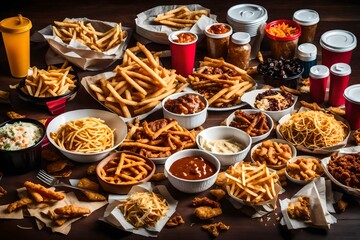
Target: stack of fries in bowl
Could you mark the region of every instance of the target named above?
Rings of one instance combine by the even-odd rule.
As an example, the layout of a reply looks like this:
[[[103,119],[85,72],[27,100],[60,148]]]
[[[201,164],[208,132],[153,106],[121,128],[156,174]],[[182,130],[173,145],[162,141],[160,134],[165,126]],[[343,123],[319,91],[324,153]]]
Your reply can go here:
[[[51,120],[47,127],[47,137],[52,145],[60,151],[65,156],[73,161],[86,163],[99,161],[108,155],[112,151],[119,147],[125,138],[126,137],[127,129],[125,122],[115,114],[107,111],[94,109],[84,109],[80,110],[76,110],[63,113]]]

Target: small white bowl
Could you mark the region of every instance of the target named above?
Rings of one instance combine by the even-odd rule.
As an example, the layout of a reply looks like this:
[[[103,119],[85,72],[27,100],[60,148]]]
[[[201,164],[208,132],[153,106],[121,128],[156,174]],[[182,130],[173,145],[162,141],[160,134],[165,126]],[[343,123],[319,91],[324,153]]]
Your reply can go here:
[[[313,156],[305,155],[300,155],[302,156],[297,156],[293,158],[288,161],[287,165],[291,163],[293,163],[299,159],[303,159],[307,158],[316,159],[319,163],[319,165],[323,170],[319,177],[324,173],[324,170],[322,165],[321,167],[321,163],[320,159]],[[287,166],[286,165],[285,173],[286,177],[292,182],[301,185],[305,185],[313,180],[303,180],[297,179],[291,176],[288,172]]]
[[[163,99],[162,104],[162,106],[164,118],[171,118],[177,120],[180,126],[184,127],[187,129],[192,129],[200,126],[205,122],[207,117],[208,101],[201,94],[193,92],[179,92],[181,93],[176,93],[169,96]],[[193,114],[180,114],[174,113],[166,109],[165,106],[166,101],[170,99],[176,99],[185,95],[190,94],[198,96],[203,103],[205,104],[205,108],[201,111]]]
[[[263,112],[266,117],[268,126],[269,127],[269,131],[261,135],[257,136],[251,136],[252,140],[252,143],[255,143],[260,141],[268,137],[273,129],[274,125],[274,123],[271,117],[265,112]],[[235,116],[235,112],[237,111],[234,111],[234,112],[230,114],[226,120],[226,126],[230,126],[230,124],[233,120]],[[253,114],[261,111],[257,109],[240,109],[243,111],[248,114]]]
[[[286,109],[278,111],[273,111],[259,110],[262,111],[268,114],[274,121],[275,122],[279,121],[282,117],[286,115],[291,113],[294,109],[294,107],[297,101],[298,97],[294,95],[293,94],[294,100],[294,101],[293,105]],[[241,98],[242,101],[245,102],[251,106],[252,108],[257,109],[255,105],[254,105],[257,95],[262,93],[268,90],[269,89],[256,89],[258,90],[254,90],[244,93]],[[280,89],[276,88],[274,89],[270,89],[276,91],[280,91]]]
[[[186,149],[175,153],[168,158],[165,163],[164,168],[164,172],[167,177],[169,181],[174,187],[180,191],[187,193],[198,193],[206,190],[210,188],[215,182],[221,165],[219,160],[215,156],[208,152],[202,150],[196,149]],[[216,170],[214,174],[206,178],[198,180],[188,180],[177,177],[172,174],[169,170],[172,164],[179,159],[191,156],[195,156],[202,157],[210,162],[215,166]]]
[[[252,141],[251,137],[245,132],[237,128],[226,126],[216,126],[208,128],[203,130],[197,135],[196,140],[197,145],[199,149],[206,151],[216,156],[219,160],[222,166],[227,166],[232,165],[245,159],[251,147]],[[203,148],[201,144],[201,139],[215,140],[224,139],[233,139],[239,143],[243,146],[243,150],[236,153],[227,153],[229,154],[221,153],[217,153],[211,152]]]
[[[285,140],[281,139],[267,139],[275,142],[289,145],[291,149],[292,153],[292,155],[290,159],[289,160],[297,156],[297,151],[295,147],[290,143]],[[263,141],[261,141],[252,147],[250,154],[251,154],[251,159],[254,163],[255,161],[254,157],[253,159],[253,154],[256,149],[262,145]],[[267,164],[268,167],[272,169],[278,170],[284,168],[286,165],[286,163],[285,163],[281,165],[271,165]],[[263,140],[266,141],[268,140]]]
[[[48,124],[47,129],[47,137],[51,144],[57,148],[60,152],[68,158],[74,161],[86,163],[99,161],[107,156],[110,152],[118,147],[122,143],[125,138],[127,134],[127,127],[124,121],[116,114],[107,111],[94,109],[83,109],[81,110],[77,110],[66,112],[56,117]],[[111,129],[115,129],[114,136],[114,145],[113,147],[100,152],[94,153],[81,153],[77,152],[69,151],[57,145],[54,140],[50,136],[50,132],[57,132],[61,125],[63,125],[67,122],[86,117],[93,117],[102,119]]]

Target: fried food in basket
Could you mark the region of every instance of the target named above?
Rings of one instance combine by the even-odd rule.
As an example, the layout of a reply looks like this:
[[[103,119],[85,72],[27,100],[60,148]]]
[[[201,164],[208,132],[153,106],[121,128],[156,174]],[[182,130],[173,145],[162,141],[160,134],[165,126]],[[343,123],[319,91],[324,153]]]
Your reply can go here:
[[[221,222],[218,222],[216,223],[204,225],[203,224],[202,229],[206,230],[215,237],[219,236],[221,230],[222,231],[229,230],[230,228],[231,227]]]
[[[333,177],[341,183],[348,187],[350,187],[360,189],[360,181],[359,177],[360,173],[360,153],[354,153],[356,154],[351,154],[341,155],[333,154],[327,166],[328,170]]]
[[[222,59],[215,59],[207,57],[204,57],[204,61],[200,61],[200,67],[194,72],[188,76],[192,89],[203,95],[208,101],[210,107],[214,107],[221,108],[234,106],[241,104],[241,96],[247,91],[252,88],[255,84],[247,74],[246,71],[234,65],[229,63]]]
[[[290,202],[286,210],[290,218],[297,219],[306,220],[310,220],[310,198],[306,196],[301,196],[300,198],[299,196],[296,202]]]
[[[209,11],[204,9],[200,10],[190,10],[185,6],[181,6],[166,12],[158,14],[153,20],[154,22],[169,26],[170,27],[179,29],[188,27],[189,28],[190,28],[199,20],[202,15],[209,16]]]
[[[137,153],[148,158],[161,158],[170,156],[173,153],[178,151],[196,146],[195,138],[197,133],[194,129],[189,131],[185,128],[180,126],[176,120],[167,118],[166,118],[148,122],[146,120],[141,123],[138,119],[132,124],[128,124],[128,133],[125,139],[120,146],[121,150],[126,150]]]
[[[231,121],[230,126],[238,128],[244,131],[248,134],[253,137],[262,135],[268,132],[270,129],[268,125],[269,124],[265,115],[263,112],[251,113],[247,113],[240,109],[235,111],[233,120]]]

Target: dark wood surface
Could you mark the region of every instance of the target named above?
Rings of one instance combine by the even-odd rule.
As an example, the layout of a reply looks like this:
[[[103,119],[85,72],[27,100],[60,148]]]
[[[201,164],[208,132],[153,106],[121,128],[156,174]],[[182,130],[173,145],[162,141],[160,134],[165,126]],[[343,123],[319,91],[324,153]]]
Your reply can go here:
[[[14,0],[2,5],[0,12],[0,19],[20,14],[31,19],[33,26],[31,30],[32,34],[50,24],[55,20],[61,20],[67,17],[86,17],[92,19],[120,22],[125,26],[135,29],[135,19],[137,14],[152,7],[169,4],[187,4],[198,3],[205,7],[210,8],[213,14],[217,14],[219,22],[226,22],[226,11],[232,6],[242,2],[236,1],[202,1],[194,2],[186,0],[180,1],[163,1],[159,0],[145,1],[138,0],[126,1],[98,1],[88,0],[36,1],[30,0],[26,1]],[[222,200],[223,214],[212,221],[222,221],[231,226],[230,230],[222,233],[218,239],[359,239],[360,211],[358,202],[351,196],[345,194],[345,199],[350,203],[346,212],[339,214],[334,214],[338,222],[332,225],[330,230],[311,229],[289,230],[279,224],[276,218],[281,215],[279,208],[274,212],[263,218],[251,219],[232,207],[228,200]],[[320,21],[314,42],[320,50],[319,40],[322,33],[334,29],[343,29],[353,32],[358,38],[360,34],[360,5],[355,1],[323,0],[290,1],[271,0],[267,1],[251,1],[264,7],[268,10],[269,21],[283,18],[290,19],[296,10],[304,8],[315,9],[320,15]],[[103,214],[105,208],[101,208],[89,216],[73,224],[70,233],[66,236],[52,232],[48,229],[37,230],[34,219],[29,217],[22,220],[0,220],[0,239],[78,239],[82,238],[91,239],[146,239],[143,237],[118,230],[98,220]],[[186,224],[174,229],[164,228],[160,233],[158,239],[210,239],[210,235],[199,227],[203,224],[194,218],[192,213],[194,209],[190,205],[192,199],[196,196],[209,196],[208,192],[197,194],[185,194],[175,190],[166,180],[160,183],[166,185],[175,199],[179,201],[177,212],[185,218]],[[0,118],[1,122],[7,119],[5,113],[12,110],[36,119],[51,117],[48,112],[21,101],[15,92],[11,91],[11,103],[0,103]],[[0,185],[8,190],[8,194],[0,199],[0,205],[8,203],[17,199],[16,189],[22,186],[25,180],[30,180],[38,182],[35,171],[19,176],[6,176],[0,181]],[[0,89],[10,91],[9,86],[18,83],[19,79],[12,78],[9,69],[3,44],[1,42],[0,51]],[[89,108],[105,109],[94,100],[81,88],[73,101],[67,104],[67,111],[76,109]],[[48,48],[47,44],[31,43],[31,66],[45,67],[45,54]],[[360,83],[360,52],[358,47],[354,50],[351,63],[352,71],[350,85]],[[232,112],[210,112],[204,127],[218,125]],[[280,195],[281,199],[291,196],[299,190],[301,186],[289,184],[285,193]],[[83,177],[87,164],[75,164],[73,178]],[[168,50],[168,45],[151,44],[146,46],[151,50]],[[196,54],[198,60],[206,53],[201,43]],[[79,71],[79,77],[96,74],[97,72]],[[162,117],[161,112],[156,112],[148,118],[153,119]],[[171,67],[170,59],[162,59],[164,66]],[[32,231],[19,229],[16,225],[32,227]],[[266,40],[261,47],[264,54],[268,51]],[[116,63],[103,71],[112,70]],[[319,63],[321,63],[321,53],[319,50]],[[254,78],[261,83],[261,77]],[[162,166],[158,166],[158,171],[162,171]],[[130,46],[137,41],[132,39]],[[302,96],[308,100],[310,96]],[[349,145],[355,144],[350,140]]]

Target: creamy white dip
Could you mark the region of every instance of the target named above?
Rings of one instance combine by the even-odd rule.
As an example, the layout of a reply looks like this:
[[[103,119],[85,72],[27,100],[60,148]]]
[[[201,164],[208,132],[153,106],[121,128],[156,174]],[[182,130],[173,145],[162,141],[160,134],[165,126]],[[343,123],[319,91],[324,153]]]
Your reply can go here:
[[[25,122],[17,122],[10,124],[8,123],[0,128],[0,149],[5,150],[17,150],[27,148],[33,145],[40,139],[42,135],[42,131],[39,127],[32,123]]]
[[[214,153],[226,153],[224,154],[236,153],[242,150],[243,148],[243,146],[239,143],[237,142],[233,139],[218,139],[216,140],[202,139],[200,142],[201,147],[205,149]]]

